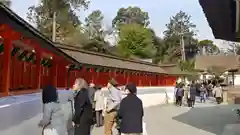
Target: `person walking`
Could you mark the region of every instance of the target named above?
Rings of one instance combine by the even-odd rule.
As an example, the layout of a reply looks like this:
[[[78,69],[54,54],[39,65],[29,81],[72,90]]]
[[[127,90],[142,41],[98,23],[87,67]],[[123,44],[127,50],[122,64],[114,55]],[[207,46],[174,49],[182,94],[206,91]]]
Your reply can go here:
[[[93,124],[97,123],[96,122],[96,116],[95,105],[94,98],[96,90],[96,87],[94,83],[90,83],[88,93],[90,101],[92,105],[93,117]]]
[[[38,126],[43,128],[42,134],[45,135],[67,135],[67,133],[66,122],[64,118],[64,114],[60,104],[58,100],[58,95],[57,90],[54,86],[50,85],[47,86],[42,89],[42,94],[43,112],[43,116],[38,125]]]
[[[212,82],[210,82],[207,87],[208,94],[208,98],[211,97],[213,97],[213,93],[212,90],[213,92],[213,87]]]
[[[90,101],[91,102],[93,107],[91,108],[94,108],[95,107],[94,102],[94,96],[96,91],[96,87],[95,84],[91,83],[90,83],[88,91],[90,91],[88,93]]]
[[[176,82],[176,84],[174,90],[174,102],[176,106],[177,104],[177,91],[179,88],[180,84]]]
[[[188,93],[189,97],[188,102],[188,107],[192,107],[193,108],[194,107],[196,98],[197,90],[194,82],[192,82],[192,84],[190,86],[189,95]]]
[[[122,95],[120,90],[117,87],[118,84],[116,80],[114,79],[112,79],[108,82],[107,87],[109,91],[109,94],[107,98],[107,101],[104,116],[104,135],[112,135],[112,130],[113,126],[116,121],[117,112],[119,108],[121,100]]]
[[[207,85],[202,85],[200,89],[200,102],[203,103],[204,102],[205,104],[206,100],[207,99],[205,99],[207,91],[205,86]]]
[[[176,95],[176,105],[178,106],[182,106],[182,98],[184,95],[184,89],[183,88],[184,84],[182,84],[178,87],[180,88],[177,88]]]
[[[104,107],[104,94],[101,89],[103,88],[100,86],[96,86],[97,92],[96,90],[94,98],[95,106],[96,122],[96,126],[99,127],[103,126],[103,117],[102,115]]]
[[[76,79],[75,83],[73,86],[73,90],[77,91],[75,92],[76,94],[74,100],[74,105],[75,113],[73,119],[73,125],[75,129],[74,132],[75,135],[90,135],[90,133],[92,122],[92,116],[93,118],[92,109],[92,105],[89,96],[88,85],[84,79],[80,78]]]
[[[183,96],[184,100],[183,103],[184,101],[184,105],[188,105],[188,100],[189,96],[188,98],[189,94],[188,96],[190,89],[190,84],[186,84],[188,85],[184,87],[184,98]]]
[[[213,90],[213,95],[215,96],[217,104],[220,104],[222,101],[222,87],[221,89],[220,84],[216,84],[216,86]]]
[[[121,119],[120,125],[120,129],[121,135],[141,135],[143,132],[143,118],[144,114],[143,105],[141,99],[138,98],[136,94],[137,93],[137,89],[135,84],[128,84],[127,86],[126,84],[126,89],[128,92],[127,96],[122,100],[120,104],[120,108],[118,112],[118,116],[120,120]]]

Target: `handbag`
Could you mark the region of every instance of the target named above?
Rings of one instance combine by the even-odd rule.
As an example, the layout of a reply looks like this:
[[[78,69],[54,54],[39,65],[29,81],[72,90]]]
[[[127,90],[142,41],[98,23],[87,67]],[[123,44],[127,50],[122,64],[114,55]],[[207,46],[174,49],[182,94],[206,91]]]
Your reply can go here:
[[[190,94],[190,89],[188,92],[188,97],[186,98],[190,99],[191,95]]]
[[[57,129],[50,128],[43,128],[42,135],[58,135],[58,134],[56,130]]]
[[[147,130],[146,131],[147,126],[145,122],[143,121],[142,125],[143,127],[143,131],[142,135],[148,135]]]
[[[48,124],[43,127],[42,131],[42,135],[58,135],[57,131],[55,130],[57,129],[49,128],[45,128],[51,124],[51,122],[48,123]],[[52,117],[52,113],[54,112],[51,112],[50,120]],[[43,107],[43,111],[44,113],[44,109]]]

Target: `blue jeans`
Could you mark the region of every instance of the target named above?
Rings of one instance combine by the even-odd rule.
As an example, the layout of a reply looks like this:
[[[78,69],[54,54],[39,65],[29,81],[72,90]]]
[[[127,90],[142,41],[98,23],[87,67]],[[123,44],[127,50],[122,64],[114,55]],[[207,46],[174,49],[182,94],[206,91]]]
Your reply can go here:
[[[203,102],[204,101],[205,102],[206,101],[205,96],[205,94],[202,94],[200,97],[200,101]]]

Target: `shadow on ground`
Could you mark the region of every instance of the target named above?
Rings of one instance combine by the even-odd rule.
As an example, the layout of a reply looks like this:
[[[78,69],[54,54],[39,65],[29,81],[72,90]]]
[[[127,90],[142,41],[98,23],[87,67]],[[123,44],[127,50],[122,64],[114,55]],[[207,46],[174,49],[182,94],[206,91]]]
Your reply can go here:
[[[225,105],[218,105],[220,106],[203,107],[199,107],[191,109],[188,111],[179,115],[173,117],[172,119],[177,121],[194,127],[200,129],[213,133],[217,135],[222,135],[224,127],[228,124],[235,124],[238,118],[237,117],[236,113],[231,110],[237,106]]]

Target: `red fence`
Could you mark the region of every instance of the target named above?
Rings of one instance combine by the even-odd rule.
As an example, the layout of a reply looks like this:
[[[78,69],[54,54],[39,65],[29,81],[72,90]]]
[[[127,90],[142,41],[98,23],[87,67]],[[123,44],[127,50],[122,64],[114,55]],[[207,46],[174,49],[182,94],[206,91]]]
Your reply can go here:
[[[51,79],[52,81],[51,76],[51,68],[46,67],[42,66],[41,67],[41,86],[40,84],[41,87],[45,86],[49,84],[51,84]]]
[[[96,72],[93,68],[89,69],[83,67],[81,70],[73,70],[68,73],[66,66],[63,64],[59,64],[57,70],[57,87],[67,87],[68,82],[70,87],[71,86],[73,85],[76,78],[82,77],[83,78],[89,83],[102,84],[100,85],[106,86],[107,82],[112,78],[114,78],[118,81],[120,85],[123,85],[130,82],[135,83],[139,86],[172,86],[175,84],[177,77],[171,76],[158,75],[142,74],[135,74],[124,72],[116,72],[116,73],[112,71]],[[37,79],[36,73],[40,71],[36,71],[36,65],[30,62],[23,61],[19,60],[16,56],[12,56],[11,64],[10,81],[10,90],[32,89],[36,88],[37,84],[36,83],[36,77]],[[51,68],[47,67],[41,66],[41,87],[52,83],[52,81],[53,77],[51,72]],[[3,62],[1,59],[3,55],[0,55],[0,73],[1,71],[1,66]]]
[[[172,76],[160,75],[156,75],[140,73],[117,72],[111,71],[97,71],[92,68],[89,69],[83,66],[81,70],[71,70],[68,74],[68,70],[64,64],[58,63],[57,70],[57,87],[62,87],[73,86],[75,79],[81,77],[85,79],[89,83],[99,84],[105,86],[106,86],[109,79],[114,78],[118,81],[119,85],[123,85],[130,82],[134,83],[138,86],[172,86],[175,84],[177,77]],[[10,89],[11,91],[31,89],[35,89],[37,86],[37,73],[36,69],[36,65],[31,62],[27,62],[25,61],[19,60],[17,56],[12,56],[11,59],[10,82]],[[41,66],[40,77],[41,87],[53,83],[53,73],[52,67]],[[1,71],[3,62],[1,54],[0,57],[0,73]],[[0,83],[2,86],[1,82],[2,78],[0,78]]]
[[[29,89],[34,89],[37,84],[36,83],[36,72],[39,72],[37,71],[36,70],[36,65],[30,62],[23,61],[19,60],[17,56],[12,56],[11,58],[11,62],[10,79],[10,90],[14,90]]]
[[[3,60],[3,53],[0,53],[0,74],[1,74],[2,74],[4,61]],[[3,78],[3,77],[0,75],[0,93],[3,93],[3,88],[2,90],[3,86],[3,80],[2,82]]]
[[[68,74],[67,70],[66,65],[62,64],[59,64],[57,70],[57,87],[66,87],[67,85],[67,80],[64,78],[68,78]]]

